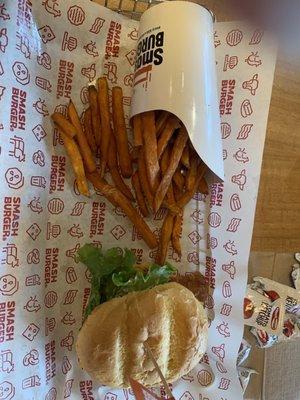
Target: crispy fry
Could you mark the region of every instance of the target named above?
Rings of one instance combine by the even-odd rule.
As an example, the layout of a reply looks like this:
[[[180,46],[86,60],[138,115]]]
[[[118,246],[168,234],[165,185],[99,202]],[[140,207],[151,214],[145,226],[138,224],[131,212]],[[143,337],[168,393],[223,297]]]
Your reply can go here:
[[[85,111],[84,116],[84,131],[87,138],[87,140],[91,149],[93,153],[96,153],[97,149],[97,148],[93,131],[92,126],[92,116],[90,107]]]
[[[161,236],[160,236],[158,253],[156,258],[156,262],[160,265],[164,264],[166,259],[168,248],[169,243],[171,239],[172,231],[173,227],[174,215],[168,212],[164,220],[161,231]]]
[[[181,159],[181,163],[184,164],[182,165],[188,169],[190,168],[190,161],[189,146],[187,143],[183,151]]]
[[[101,124],[101,142],[100,146],[101,162],[101,167],[100,172],[103,178],[105,171],[108,157],[109,147],[109,143],[112,132],[110,121],[110,112],[108,90],[108,83],[106,77],[100,77],[97,82],[98,88],[98,104],[100,116]]]
[[[153,203],[153,196],[150,187],[149,182],[147,177],[147,173],[144,155],[144,150],[142,149],[141,148],[138,160],[138,170],[139,178],[142,190],[144,194],[148,204],[148,207],[151,208]]]
[[[166,111],[161,111],[161,112],[158,117],[155,123],[156,133],[157,138],[159,137],[162,132],[163,129],[170,114]]]
[[[137,147],[142,146],[143,144],[142,125],[141,114],[140,114],[133,116],[133,128],[134,146]]]
[[[181,257],[182,254],[181,249],[180,239],[181,235],[183,218],[183,211],[182,211],[174,217],[174,220],[172,234],[172,245],[177,254]]]
[[[175,130],[179,128],[180,126],[179,120],[174,116],[172,114],[168,119],[164,128],[159,138],[157,145],[157,153],[158,159],[160,159],[169,141]]]
[[[149,212],[143,195],[142,191],[138,174],[137,170],[132,176],[131,178],[133,189],[134,189],[137,202],[137,203],[142,214],[145,217],[149,216]]]
[[[98,101],[97,96],[98,98],[97,90],[94,85],[93,87],[91,84],[88,88],[89,100],[92,116],[92,123],[93,131],[97,147],[100,147],[101,143],[101,136],[102,132],[101,121],[98,106]]]
[[[96,165],[90,148],[85,135],[84,135],[78,114],[76,109],[71,99],[68,106],[68,114],[70,119],[72,123],[75,127],[77,132],[77,140],[79,145],[79,149],[83,159],[84,163],[85,166],[88,172],[92,172],[96,170]]]
[[[103,194],[112,204],[117,205],[121,208],[142,236],[144,240],[151,249],[157,247],[157,239],[144,220],[138,213],[129,200],[116,188],[110,185],[103,179],[100,176],[97,172],[92,173],[88,173],[87,177],[94,186],[96,188],[102,192]]]
[[[166,172],[169,164],[170,158],[171,150],[170,146],[167,146],[161,158],[160,167],[161,165],[161,169],[163,176]],[[175,204],[174,192],[173,191],[173,186],[172,181],[169,186],[168,190],[166,194],[166,202],[167,206],[172,206],[170,205]]]
[[[77,133],[76,129],[73,124],[69,121],[67,119],[65,116],[57,112],[54,112],[51,116],[51,117],[54,122],[62,132],[66,134],[68,137],[73,138]]]
[[[205,194],[209,194],[209,190],[207,182],[204,176],[203,176],[199,183],[198,190],[200,193]]]
[[[198,167],[197,173],[197,177],[195,181],[194,182],[194,186],[188,191],[184,192],[178,201],[177,204],[179,207],[184,208],[189,202],[193,197],[197,190],[199,185],[199,183],[204,175],[205,172],[207,167],[206,166],[204,163],[201,163]]]
[[[153,206],[155,213],[159,209],[164,198],[166,194],[180,160],[183,150],[188,138],[188,134],[184,128],[181,128],[176,138],[172,151],[168,168],[157,190],[154,200],[154,206]]]
[[[146,163],[147,173],[148,178],[151,189],[153,193],[158,185],[158,179],[160,170],[157,155],[157,143],[155,131],[155,122],[154,111],[149,111],[151,112],[146,112],[142,114],[143,134],[144,150],[144,155]]]
[[[87,180],[85,175],[83,161],[78,147],[75,141],[67,135],[58,127],[59,132],[63,140],[66,151],[70,159],[76,178],[79,192],[83,195],[88,196],[90,195]]]
[[[124,115],[123,104],[123,93],[121,87],[114,87],[112,90],[112,98],[113,118],[115,134],[116,141],[118,154],[119,158],[119,163],[123,177],[127,178],[131,177],[133,171],[132,170],[131,158],[129,152],[128,139],[127,135]]]
[[[139,147],[133,147],[130,152],[130,156],[132,161],[132,163],[136,163],[138,162],[139,154],[141,150]]]
[[[182,191],[184,188],[185,183],[185,179],[182,173],[181,174],[181,169],[182,168],[178,167],[175,172],[173,178],[175,185]]]
[[[187,191],[191,190],[193,188],[195,180],[196,180],[197,176],[198,159],[198,157],[192,157],[191,161],[190,168],[187,173],[186,178],[185,186]]]

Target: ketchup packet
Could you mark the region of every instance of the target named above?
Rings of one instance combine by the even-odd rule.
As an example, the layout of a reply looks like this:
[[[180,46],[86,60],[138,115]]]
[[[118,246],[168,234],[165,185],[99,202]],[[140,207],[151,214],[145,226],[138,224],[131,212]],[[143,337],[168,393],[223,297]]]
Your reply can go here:
[[[285,312],[285,304],[283,299],[279,297],[279,298],[273,300],[269,297],[255,290],[248,284],[246,296],[244,299],[244,322],[245,324],[267,332],[271,335],[277,335],[281,333],[283,328],[283,320]]]
[[[298,290],[269,279],[260,277],[254,277],[254,283],[256,290],[262,289],[263,293],[268,296],[271,301],[283,300],[285,304],[285,312],[293,314],[300,316],[300,290]]]
[[[244,394],[249,383],[251,374],[257,374],[259,373],[255,370],[250,368],[238,366],[237,369],[240,383],[242,387],[243,392]]]
[[[245,361],[248,357],[250,353],[251,349],[251,345],[243,338],[239,349],[238,354],[236,365],[239,366],[241,366]]]

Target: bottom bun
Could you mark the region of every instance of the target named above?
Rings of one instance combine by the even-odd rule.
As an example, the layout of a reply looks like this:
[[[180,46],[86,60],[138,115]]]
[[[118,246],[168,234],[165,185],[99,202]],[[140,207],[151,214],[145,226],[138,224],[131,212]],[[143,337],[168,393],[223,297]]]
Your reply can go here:
[[[130,293],[122,297],[113,299],[95,308],[85,322],[78,336],[76,346],[80,366],[89,373],[93,379],[103,385],[114,387],[129,387],[129,376],[147,386],[154,386],[162,384],[160,378],[144,346],[145,341],[150,348],[163,374],[168,382],[172,382],[178,379],[196,366],[206,350],[207,343],[208,323],[207,316],[202,304],[196,299],[193,293],[178,283],[173,282],[154,287],[148,290]]]

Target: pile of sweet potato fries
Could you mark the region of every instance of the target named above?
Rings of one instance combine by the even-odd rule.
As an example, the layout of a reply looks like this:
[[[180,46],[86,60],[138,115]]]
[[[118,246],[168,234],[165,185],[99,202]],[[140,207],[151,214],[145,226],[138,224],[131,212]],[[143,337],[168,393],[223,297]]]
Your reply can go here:
[[[89,107],[85,110],[81,120],[72,101],[69,102],[67,116],[54,112],[52,119],[60,134],[72,164],[80,193],[89,197],[88,180],[114,205],[120,207],[129,218],[150,248],[158,247],[156,263],[164,264],[170,241],[174,250],[181,256],[180,238],[182,227],[183,209],[193,197],[196,192],[207,193],[208,189],[204,176],[206,167],[197,154],[190,141],[186,129],[177,117],[165,111],[152,111],[137,115],[132,119],[133,131],[133,147],[130,152],[123,108],[123,93],[120,87],[112,87],[112,113],[110,108],[108,83],[106,77],[100,77],[97,81],[97,87],[89,85]],[[159,241],[150,229],[143,217],[149,217],[151,212],[155,213],[162,207],[166,208],[167,212],[163,223]],[[108,170],[115,186],[108,184],[104,177]],[[130,178],[134,194],[125,180]],[[134,207],[135,201],[138,207]],[[96,164],[97,158],[100,163]]]

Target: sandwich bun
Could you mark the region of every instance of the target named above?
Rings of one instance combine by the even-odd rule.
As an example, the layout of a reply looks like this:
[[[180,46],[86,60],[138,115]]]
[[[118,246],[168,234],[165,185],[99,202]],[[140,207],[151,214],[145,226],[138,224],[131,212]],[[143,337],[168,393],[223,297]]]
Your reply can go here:
[[[196,366],[205,352],[207,345],[208,323],[207,316],[202,303],[197,300],[192,292],[178,283],[171,282],[143,291],[130,293],[122,297],[115,298],[96,307],[86,320],[78,335],[76,348],[80,366],[97,382],[105,386],[124,388],[129,387],[129,376],[147,386],[154,386],[162,384],[160,378],[148,354],[144,345],[146,341],[168,383],[178,379]]]

